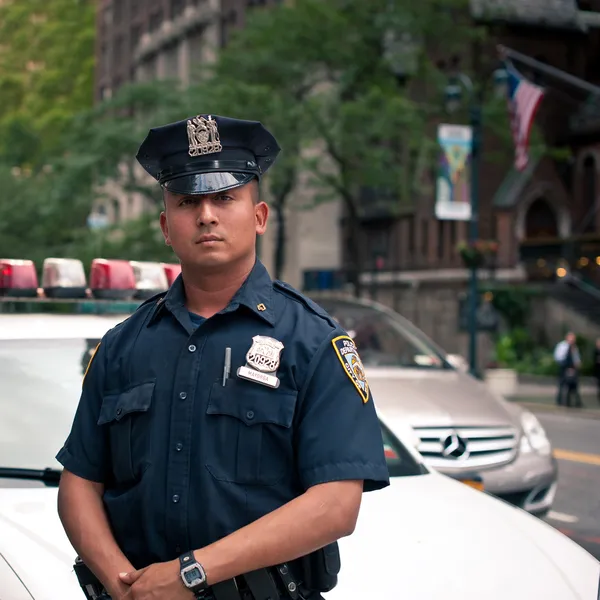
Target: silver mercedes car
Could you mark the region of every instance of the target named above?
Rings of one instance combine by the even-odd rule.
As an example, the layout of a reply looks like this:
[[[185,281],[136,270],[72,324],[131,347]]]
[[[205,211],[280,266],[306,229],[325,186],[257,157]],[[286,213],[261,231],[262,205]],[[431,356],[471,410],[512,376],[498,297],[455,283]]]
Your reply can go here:
[[[457,479],[482,482],[485,491],[533,514],[543,516],[551,509],[557,486],[557,464],[544,429],[532,413],[496,395],[482,382],[452,365],[447,354],[422,332],[399,314],[380,304],[330,292],[310,293],[310,296],[343,326],[356,342],[378,410],[392,427],[405,432],[408,424],[414,432],[414,444],[429,466]]]

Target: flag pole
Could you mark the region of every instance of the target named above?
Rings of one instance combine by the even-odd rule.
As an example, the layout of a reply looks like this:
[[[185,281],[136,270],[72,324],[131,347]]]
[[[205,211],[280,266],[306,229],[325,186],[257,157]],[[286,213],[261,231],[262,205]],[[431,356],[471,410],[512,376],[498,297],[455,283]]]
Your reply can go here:
[[[538,71],[546,74],[556,79],[581,89],[592,94],[600,96],[600,87],[592,84],[584,80],[551,66],[502,45],[498,45],[497,48],[501,56],[515,60],[529,66]]]

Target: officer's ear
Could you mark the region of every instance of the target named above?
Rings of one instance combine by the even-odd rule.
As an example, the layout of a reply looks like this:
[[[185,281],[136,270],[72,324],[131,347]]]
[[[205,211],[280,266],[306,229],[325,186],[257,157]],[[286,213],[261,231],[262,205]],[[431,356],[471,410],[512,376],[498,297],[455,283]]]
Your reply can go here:
[[[254,202],[255,210],[255,218],[256,234],[260,236],[264,234],[266,230],[269,213],[268,205],[264,202],[260,201],[260,198],[257,192],[257,194]]]

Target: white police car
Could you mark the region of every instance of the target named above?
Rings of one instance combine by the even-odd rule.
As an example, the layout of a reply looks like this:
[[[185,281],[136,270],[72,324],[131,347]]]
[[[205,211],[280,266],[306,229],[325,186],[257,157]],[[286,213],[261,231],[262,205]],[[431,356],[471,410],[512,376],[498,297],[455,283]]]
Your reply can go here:
[[[342,568],[337,588],[325,595],[328,600],[397,599],[444,600],[599,600],[600,563],[582,548],[544,522],[523,511],[439,473],[430,471],[414,448],[411,429],[393,421],[394,435],[382,417],[382,428],[392,485],[383,490],[365,495],[355,534],[340,541]],[[69,432],[80,392],[82,372],[97,341],[110,328],[122,320],[128,313],[109,315],[91,314],[104,305],[104,312],[120,308],[118,303],[86,300],[14,300],[0,298],[0,600],[72,600],[84,598],[72,568],[76,554],[64,532],[57,513],[57,486],[60,465],[53,458]],[[40,303],[51,313],[41,312]]]

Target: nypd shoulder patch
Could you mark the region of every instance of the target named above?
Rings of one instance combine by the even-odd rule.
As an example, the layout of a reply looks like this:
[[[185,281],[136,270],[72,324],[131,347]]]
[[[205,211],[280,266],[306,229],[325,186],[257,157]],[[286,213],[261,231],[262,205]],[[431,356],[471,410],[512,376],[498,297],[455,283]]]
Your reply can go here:
[[[89,351],[90,357],[87,366],[84,373],[82,383],[84,382],[89,370],[93,360],[101,344],[102,343],[98,343],[94,349]]]
[[[360,395],[364,403],[368,403],[370,390],[363,365],[358,353],[357,347],[354,341],[348,335],[343,335],[332,339],[332,344],[341,363],[346,373],[353,383]]]

